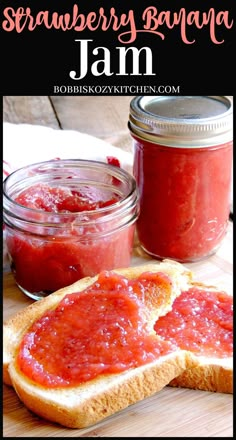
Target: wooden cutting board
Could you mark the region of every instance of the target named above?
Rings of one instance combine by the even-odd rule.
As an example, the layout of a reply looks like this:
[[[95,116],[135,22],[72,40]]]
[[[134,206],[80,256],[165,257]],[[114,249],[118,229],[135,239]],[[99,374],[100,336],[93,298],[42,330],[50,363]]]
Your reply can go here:
[[[110,437],[233,437],[233,395],[167,387],[161,391],[89,428],[81,429],[69,429],[46,421],[38,417],[25,408],[11,387],[3,386],[3,437]],[[233,290],[233,226],[230,222],[227,234],[221,246],[215,255],[200,262],[186,264],[193,272],[196,280],[212,285],[216,285],[232,294]],[[3,316],[5,320],[21,309],[34,302],[25,296],[16,286],[12,276],[8,271],[3,274]],[[138,244],[135,243],[132,261],[132,265],[138,265],[152,260],[143,253]]]

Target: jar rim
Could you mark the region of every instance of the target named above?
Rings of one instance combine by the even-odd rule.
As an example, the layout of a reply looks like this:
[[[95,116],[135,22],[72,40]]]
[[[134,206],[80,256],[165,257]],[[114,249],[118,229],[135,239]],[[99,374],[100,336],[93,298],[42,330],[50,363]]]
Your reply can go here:
[[[77,217],[76,225],[83,224],[85,223],[85,219],[82,217],[86,217],[86,225],[89,221],[94,222],[94,217],[99,214],[101,220],[103,215],[106,221],[117,211],[121,213],[138,201],[139,196],[136,181],[132,175],[125,170],[114,165],[95,160],[77,159],[53,159],[46,161],[38,162],[24,166],[14,171],[3,180],[3,211],[11,215],[11,208],[14,207],[18,209],[18,215],[15,216],[20,219],[24,218],[26,214],[34,213],[41,214],[44,218],[43,223],[50,222],[51,217],[59,219],[66,219],[68,220]],[[9,194],[9,189],[12,187],[7,188],[12,179],[27,171],[38,171],[40,176],[43,176],[43,172],[49,170],[52,166],[54,171],[65,171],[67,168],[88,170],[90,168],[94,171],[103,172],[103,175],[106,170],[110,176],[121,180],[119,181],[128,184],[127,193],[122,195],[117,201],[105,207],[100,207],[95,210],[85,210],[81,212],[48,212],[43,210],[27,207],[16,202]],[[111,188],[116,189],[116,185],[110,185]],[[84,180],[84,184],[86,184],[86,180]],[[35,221],[29,220],[33,223]],[[37,221],[36,223],[41,223]]]

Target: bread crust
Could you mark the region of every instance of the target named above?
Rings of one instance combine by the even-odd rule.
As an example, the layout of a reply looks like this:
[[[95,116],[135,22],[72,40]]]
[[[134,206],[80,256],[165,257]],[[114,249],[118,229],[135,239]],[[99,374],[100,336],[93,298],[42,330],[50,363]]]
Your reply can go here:
[[[21,373],[17,365],[16,356],[20,341],[34,321],[38,319],[47,311],[56,307],[59,301],[67,294],[81,291],[87,288],[97,280],[97,276],[92,278],[88,277],[78,281],[70,286],[59,290],[47,297],[29,306],[4,323],[3,334],[3,383],[13,386],[20,399],[33,412],[44,418],[70,428],[83,428],[91,425],[139,401],[157,392],[167,385],[230,393],[233,392],[232,378],[233,374],[233,367],[230,359],[225,364],[218,360],[209,360],[203,359],[183,350],[178,350],[151,363],[119,373],[99,377],[76,387],[50,389],[35,383]],[[170,260],[165,260],[161,262],[149,263],[142,265],[113,271],[131,279],[135,278],[146,271],[167,273],[172,280],[172,286],[171,295],[166,296],[164,304],[158,306],[155,297],[145,296],[145,303],[147,308],[154,311],[153,319],[157,319],[170,311],[174,300],[182,291],[194,285],[204,288],[210,288],[202,283],[194,283],[192,273],[181,264]]]
[[[170,382],[170,380],[181,373],[186,369],[194,365],[194,360],[188,352],[180,351],[171,354],[153,363],[114,375],[109,378],[104,376],[92,381],[88,384],[68,389],[47,390],[34,384],[22,375],[15,366],[11,364],[10,371],[14,387],[19,397],[22,401],[31,411],[44,418],[55,422],[70,428],[84,428],[94,424],[111,415],[157,392]],[[85,393],[80,399],[80,393]]]
[[[209,364],[203,363],[202,365],[200,359],[196,358],[199,363],[198,365],[185,371],[171,381],[170,385],[174,387],[180,387],[215,392],[226,393],[233,394],[233,358],[227,358],[228,365],[224,365],[224,360],[222,360],[222,366],[213,360],[209,360]]]

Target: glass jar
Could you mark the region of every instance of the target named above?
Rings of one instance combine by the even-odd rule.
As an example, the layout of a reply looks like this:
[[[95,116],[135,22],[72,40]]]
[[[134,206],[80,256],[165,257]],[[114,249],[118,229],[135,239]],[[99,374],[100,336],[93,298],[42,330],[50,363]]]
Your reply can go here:
[[[138,237],[142,248],[149,254],[160,259],[169,258],[184,262],[198,261],[216,252],[226,233],[230,209],[230,197],[231,187],[233,123],[232,103],[231,99],[225,96],[153,96],[143,97],[134,97],[130,104],[129,129],[133,139],[134,151],[134,173],[140,192],[140,214],[137,224]]]
[[[118,167],[95,161],[77,160],[55,160],[33,164],[20,169],[14,172],[6,178],[3,184],[3,209],[6,238],[6,243],[11,263],[11,268],[18,286],[25,294],[34,299],[39,299],[86,276],[93,276],[103,270],[107,270],[129,266],[131,257],[135,224],[139,211],[138,191],[135,180],[130,174]]]

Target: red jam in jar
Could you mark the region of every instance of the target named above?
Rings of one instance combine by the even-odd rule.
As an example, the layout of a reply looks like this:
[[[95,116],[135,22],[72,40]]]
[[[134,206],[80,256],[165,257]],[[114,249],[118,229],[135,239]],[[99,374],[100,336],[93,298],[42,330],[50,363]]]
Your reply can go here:
[[[71,160],[56,160],[30,165],[14,172],[4,181],[4,219],[6,234],[6,242],[13,272],[17,284],[22,291],[34,299],[39,299],[86,276],[92,276],[103,270],[108,270],[129,265],[132,251],[134,229],[139,210],[138,199],[138,194],[135,181],[131,175],[118,167],[95,161]]]
[[[134,173],[140,193],[140,214],[137,224],[138,238],[143,249],[149,254],[158,258],[172,258],[181,262],[196,261],[215,253],[226,233],[229,218],[232,165],[232,103],[230,99],[224,96],[175,96],[167,97],[136,97],[131,101],[130,110],[129,127],[134,145]]]

